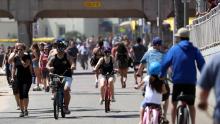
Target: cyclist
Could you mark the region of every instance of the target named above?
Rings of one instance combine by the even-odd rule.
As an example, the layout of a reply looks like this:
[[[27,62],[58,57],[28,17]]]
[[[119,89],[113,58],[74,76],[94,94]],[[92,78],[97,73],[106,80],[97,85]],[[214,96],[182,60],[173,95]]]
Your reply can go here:
[[[100,58],[97,64],[94,69],[94,71],[97,71],[99,69],[101,70],[102,78],[100,80],[100,89],[101,95],[100,104],[103,104],[104,100],[104,86],[106,81],[105,76],[107,74],[111,74],[111,75],[108,80],[110,87],[110,89],[112,97],[111,101],[114,102],[115,102],[114,91],[114,83],[115,79],[114,72],[114,64],[115,62],[112,56],[111,55],[111,50],[110,48],[106,48],[104,51],[104,57]]]
[[[71,59],[69,55],[64,52],[64,51],[66,48],[66,46],[64,42],[62,41],[63,42],[59,42],[57,46],[57,53],[53,56],[52,57],[48,62],[46,66],[48,70],[55,74],[61,75],[65,76],[65,80],[64,93],[64,111],[66,114],[70,114],[69,108],[68,108],[71,97],[69,92],[71,91],[72,77],[72,70],[76,69],[75,68],[75,63],[71,61]]]
[[[161,50],[162,44],[162,39],[161,41],[160,37],[157,37],[153,38],[153,39],[151,43],[152,44],[152,48],[147,51],[142,58],[140,62],[140,65],[137,72],[137,75],[142,75],[142,72],[144,68],[145,66],[148,74],[149,71],[149,68],[148,68],[152,62],[161,62],[162,58],[163,58],[164,54]],[[168,122],[167,121],[166,117],[169,101],[169,92],[166,93],[168,94],[164,94],[163,97],[164,104],[163,105],[163,111],[164,109],[163,113],[164,121]],[[167,91],[169,91],[169,87],[167,83],[166,82]]]
[[[137,77],[136,73],[140,64],[140,61],[141,59],[144,55],[146,51],[146,47],[142,44],[142,40],[139,36],[136,41],[136,44],[132,47],[130,53],[131,51],[131,55],[133,59],[133,63],[135,74],[134,72],[135,84],[138,84]]]
[[[143,118],[146,106],[147,107],[153,107],[153,106],[157,108],[162,108],[160,107],[162,100],[162,94],[166,93],[166,90],[164,82],[161,80],[160,80],[158,76],[161,70],[161,64],[158,62],[152,62],[149,67],[148,71],[149,75],[147,75],[141,83],[135,86],[137,87],[134,88],[139,89],[144,83],[145,85],[145,97],[142,103],[141,102],[140,117],[140,123],[138,124],[143,124]],[[159,123],[156,121],[159,119],[154,119],[154,124],[155,124]],[[157,112],[152,112],[155,113]],[[158,115],[157,116],[158,118]]]
[[[185,95],[191,95],[195,96],[196,84],[196,76],[197,78],[196,69],[196,64],[200,72],[205,63],[205,61],[202,55],[198,49],[189,41],[189,31],[185,28],[180,28],[175,36],[179,38],[180,40],[175,46],[171,47],[162,61],[162,67],[160,76],[161,78],[165,77],[168,68],[172,66],[172,79],[173,83],[172,104],[172,112],[171,110],[172,116],[172,123],[175,124],[176,113],[177,107],[177,98],[181,93],[181,92]],[[191,119],[191,124],[195,124],[195,117],[196,113],[194,105],[195,99],[192,101],[186,101],[189,108]]]
[[[94,68],[95,64],[96,66],[100,58],[104,56],[104,51],[103,42],[101,39],[98,43],[98,46],[94,48],[92,53],[94,57],[94,61],[95,62],[91,63],[91,67],[92,65]],[[95,87],[98,88],[98,82],[99,70],[96,70],[95,74],[96,78],[96,80]]]

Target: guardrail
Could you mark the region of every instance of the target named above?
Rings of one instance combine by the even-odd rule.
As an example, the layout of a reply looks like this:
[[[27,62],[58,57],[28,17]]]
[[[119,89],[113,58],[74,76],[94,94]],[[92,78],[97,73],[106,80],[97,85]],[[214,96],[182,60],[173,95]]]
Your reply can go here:
[[[198,18],[194,20],[193,19],[193,24],[189,25],[188,27],[190,31],[190,38],[194,45],[201,49],[202,50],[208,49],[215,46],[220,45],[220,2],[217,7],[213,8],[210,12],[205,15]]]

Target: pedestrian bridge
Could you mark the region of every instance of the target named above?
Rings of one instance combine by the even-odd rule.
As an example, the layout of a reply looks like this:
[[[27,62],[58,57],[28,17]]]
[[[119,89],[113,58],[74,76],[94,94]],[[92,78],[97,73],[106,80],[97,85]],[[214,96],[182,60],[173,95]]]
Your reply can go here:
[[[67,18],[75,18],[79,17],[88,18],[93,18],[116,17],[133,17],[146,18],[146,20],[151,21],[154,26],[157,26],[156,20],[158,15],[158,9],[160,13],[160,19],[162,20],[166,18],[173,13],[173,0],[0,0],[0,17],[6,17],[13,18],[17,21],[18,25],[18,39],[26,43],[24,44],[30,45],[32,41],[32,23],[39,18],[60,18],[64,17]]]
[[[201,50],[201,51],[206,59],[207,60],[211,60],[207,58],[209,58],[218,53],[220,53],[220,4],[218,4],[218,6],[210,11],[209,13],[205,15],[194,20],[192,25],[189,25],[190,33],[190,38],[194,45],[200,48]]]

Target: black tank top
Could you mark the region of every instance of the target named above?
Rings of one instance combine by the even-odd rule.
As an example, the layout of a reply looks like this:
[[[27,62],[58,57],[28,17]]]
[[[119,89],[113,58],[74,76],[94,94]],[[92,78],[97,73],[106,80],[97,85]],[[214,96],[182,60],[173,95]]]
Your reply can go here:
[[[20,57],[15,57],[15,59],[14,59],[16,70],[17,68],[16,75],[17,79],[22,83],[31,83],[32,74],[29,65],[28,67],[24,67],[22,64],[20,59],[18,58]],[[29,55],[25,55],[21,58],[23,61],[30,60],[31,62],[31,59]]]
[[[53,62],[54,71],[52,72],[55,74],[61,75],[69,77],[72,77],[72,73],[70,69],[71,67],[71,66],[68,60],[67,61],[67,56],[68,55],[64,54],[64,57],[60,59],[60,58],[57,57],[57,55],[55,55],[55,58]]]
[[[103,59],[103,63],[102,63],[100,68],[101,68],[102,75],[111,74],[113,74],[113,66],[112,57],[110,57],[110,62],[108,63],[105,62],[105,59]]]

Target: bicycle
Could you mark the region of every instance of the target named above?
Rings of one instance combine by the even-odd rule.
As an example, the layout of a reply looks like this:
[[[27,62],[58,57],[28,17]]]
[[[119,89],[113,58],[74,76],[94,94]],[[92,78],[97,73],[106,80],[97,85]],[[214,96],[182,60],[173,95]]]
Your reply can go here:
[[[66,77],[55,74],[49,74],[51,79],[52,83],[51,85],[54,91],[54,99],[53,103],[54,113],[54,118],[57,119],[59,118],[59,110],[61,110],[61,114],[62,118],[65,118],[65,113],[63,109],[64,109],[64,92],[65,78]]]
[[[193,101],[195,97],[196,96],[188,95],[181,95],[177,97],[177,100],[182,102],[181,103],[177,108],[177,124],[189,124],[190,122],[189,111],[187,107],[187,101]]]
[[[143,118],[143,124],[161,124],[161,118],[162,120],[161,116],[162,114],[161,106],[156,104],[149,104],[145,109],[145,110]]]
[[[115,72],[111,73],[112,74],[108,73],[104,75],[104,76],[106,80],[106,82],[104,86],[105,95],[104,99],[105,105],[105,111],[106,113],[110,111],[110,105],[111,99],[112,93],[111,95],[110,85],[108,81],[108,80],[114,73]]]

